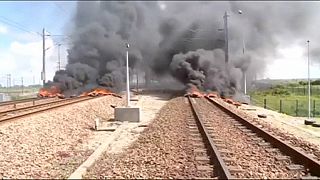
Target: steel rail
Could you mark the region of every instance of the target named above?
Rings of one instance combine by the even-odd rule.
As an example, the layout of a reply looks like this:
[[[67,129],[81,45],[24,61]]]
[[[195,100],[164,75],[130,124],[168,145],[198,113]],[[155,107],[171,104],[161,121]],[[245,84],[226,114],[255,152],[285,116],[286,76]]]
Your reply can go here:
[[[311,175],[320,176],[320,162],[313,158],[309,156],[305,153],[296,148],[291,145],[288,144],[264,130],[258,127],[244,118],[212,99],[208,97],[205,98],[214,105],[221,109],[224,112],[232,117],[239,122],[264,139],[276,147],[285,154],[289,155],[294,160],[299,163],[304,165],[305,167],[309,169]]]
[[[17,100],[7,101],[0,102],[0,106],[12,105],[16,104],[29,102],[41,100],[47,99],[49,98],[41,98],[35,97],[33,98],[29,98]]]
[[[63,101],[58,101],[61,103],[61,102],[66,102],[67,103],[64,103],[53,106],[49,107],[44,108],[46,109],[41,109],[34,111],[22,114],[15,116],[10,117],[2,119],[0,119],[0,122],[2,122],[14,119],[19,118],[30,115],[42,112],[53,109],[61,107],[68,105],[73,104],[84,101],[100,97],[102,97],[104,96],[92,97],[87,96],[89,97],[80,97],[76,99],[75,98],[67,99],[69,100]],[[71,101],[72,102],[68,102],[65,101],[67,101]]]
[[[52,104],[59,103],[71,100],[73,100],[78,99],[83,97],[74,97],[76,98],[71,98],[63,99],[55,101],[48,102],[40,104],[29,106],[18,108],[8,110],[2,111],[0,111],[0,115],[6,113],[14,112],[17,111],[24,110],[32,108],[34,108],[46,105]]]
[[[232,176],[225,163],[221,156],[221,155],[214,143],[207,129],[204,124],[202,119],[201,119],[199,114],[195,107],[193,102],[192,102],[190,97],[188,95],[188,100],[191,106],[192,112],[195,118],[200,132],[202,136],[207,143],[207,147],[211,156],[211,162],[221,168],[222,172],[221,171],[222,174],[219,173],[222,179],[234,179],[234,177]],[[215,160],[215,161],[213,160],[214,158]]]

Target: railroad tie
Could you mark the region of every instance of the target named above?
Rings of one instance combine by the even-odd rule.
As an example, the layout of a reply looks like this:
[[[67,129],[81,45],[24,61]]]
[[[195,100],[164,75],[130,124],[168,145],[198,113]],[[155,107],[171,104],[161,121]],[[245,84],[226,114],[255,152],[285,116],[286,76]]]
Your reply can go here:
[[[253,132],[249,129],[240,129],[242,132],[246,133],[250,133]]]
[[[279,152],[279,150],[275,148],[266,148],[265,151],[269,153],[278,152]]]
[[[252,136],[256,136],[256,134],[252,132],[248,132],[247,134],[246,132],[246,135],[252,137]]]
[[[195,125],[188,125],[188,128],[191,129],[197,129],[197,126]]]
[[[262,138],[256,137],[252,137],[251,140],[254,141],[262,141]]]
[[[241,173],[245,171],[239,167],[235,166],[228,166],[229,171],[232,175],[237,173]]]
[[[193,128],[189,128],[189,132],[192,134],[198,134],[199,133],[198,129]]]
[[[226,163],[234,162],[235,160],[235,159],[228,157],[223,157],[223,161]]]
[[[237,126],[237,128],[241,130],[242,129],[246,129],[248,128],[242,125],[241,126]]]
[[[311,180],[315,179],[315,180],[319,179],[319,177],[313,176],[307,175],[309,176],[304,176],[299,178],[302,180]]]
[[[220,139],[216,138],[212,138],[213,141],[216,142],[224,142]]]
[[[290,157],[289,156],[285,156],[279,155],[280,156],[275,156],[275,159],[278,161],[289,161],[290,159]]]
[[[193,142],[193,145],[196,147],[201,148],[205,148],[205,145],[202,143],[197,142]]]
[[[195,138],[201,138],[201,135],[197,133],[192,133],[191,132],[190,137]]]
[[[197,156],[196,155],[195,160],[201,163],[209,164],[210,162],[210,158],[207,156]]]
[[[202,142],[204,140],[202,138],[198,137],[191,137],[190,140],[196,142]]]
[[[194,151],[194,153],[206,153],[206,150],[204,149],[199,148],[195,148]]]
[[[265,147],[271,146],[271,144],[266,142],[261,142],[257,144],[260,146]]]
[[[218,148],[224,148],[225,150],[226,146],[225,144],[217,143],[214,145]]]
[[[213,169],[214,168],[207,165],[197,165],[196,167],[198,171],[212,171]],[[208,179],[206,178],[205,178],[203,179]]]
[[[303,170],[304,166],[296,164],[293,164],[286,166],[288,170],[293,171],[298,171]]]

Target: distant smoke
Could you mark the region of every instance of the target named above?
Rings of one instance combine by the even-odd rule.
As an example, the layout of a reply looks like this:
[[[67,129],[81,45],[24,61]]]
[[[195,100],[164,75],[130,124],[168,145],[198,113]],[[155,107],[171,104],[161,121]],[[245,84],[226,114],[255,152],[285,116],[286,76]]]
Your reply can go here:
[[[80,92],[89,87],[104,86],[116,91],[121,90],[125,77],[125,43],[129,42],[131,46],[129,50],[130,68],[139,67],[140,71],[150,69],[159,78],[170,74],[187,86],[192,84],[203,90],[214,90],[224,94],[234,94],[240,87],[243,71],[247,72],[248,81],[252,80],[255,75],[264,73],[266,59],[275,56],[277,46],[299,42],[310,32],[310,28],[305,27],[312,25],[310,18],[318,11],[313,3],[299,2],[238,2],[234,1],[228,2],[139,2],[83,2],[79,1],[72,25],[73,29],[70,33],[72,37],[72,45],[68,52],[68,64],[66,70],[56,72],[54,83],[58,84],[65,92]],[[223,27],[223,15],[226,10],[229,14],[229,47],[230,57],[228,66],[224,62],[224,33],[217,30]],[[243,38],[245,43],[245,50],[243,55]],[[243,11],[242,15],[238,15],[238,9]],[[314,54],[320,53],[313,49]]]

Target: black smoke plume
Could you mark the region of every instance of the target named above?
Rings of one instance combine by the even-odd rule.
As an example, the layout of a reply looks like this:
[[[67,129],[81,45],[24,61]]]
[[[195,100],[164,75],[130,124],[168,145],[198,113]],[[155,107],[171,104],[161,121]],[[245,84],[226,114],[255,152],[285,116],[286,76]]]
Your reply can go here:
[[[131,70],[139,67],[139,71],[151,71],[153,75],[159,78],[170,75],[187,86],[191,84],[203,90],[212,91],[217,91],[221,94],[233,95],[241,88],[243,72],[247,72],[248,83],[257,75],[263,74],[266,66],[266,60],[276,56],[277,47],[301,41],[306,34],[310,32],[306,25],[312,20],[308,19],[318,11],[312,3],[300,2],[239,2],[235,1],[227,2],[215,1],[197,2],[137,2],[111,1],[87,2],[79,1],[73,20],[70,24],[71,30],[67,34],[72,37],[72,45],[68,51],[68,64],[65,70],[57,71],[53,80],[65,92],[73,92],[78,93],[89,88],[100,86],[107,87],[115,91],[122,90],[125,79],[125,43],[130,43],[129,56]],[[217,30],[223,28],[223,15],[226,10],[229,14],[229,64],[224,63],[224,32]],[[240,8],[244,14],[237,14]],[[243,39],[245,43],[245,51],[243,51]],[[147,72],[146,79],[150,78]]]

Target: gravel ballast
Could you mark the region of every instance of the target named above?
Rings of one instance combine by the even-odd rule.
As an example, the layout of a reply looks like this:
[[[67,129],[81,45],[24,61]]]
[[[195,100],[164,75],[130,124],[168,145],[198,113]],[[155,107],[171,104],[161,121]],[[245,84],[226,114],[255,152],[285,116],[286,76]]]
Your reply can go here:
[[[19,179],[32,178],[36,179],[41,178],[66,178],[94,151],[83,144],[88,144],[87,140],[94,134],[93,128],[95,118],[100,117],[108,119],[113,115],[113,108],[110,107],[110,104],[119,105],[123,103],[123,99],[115,98],[117,97],[107,96],[66,106],[6,123],[0,126],[0,178],[15,178]]]
[[[305,151],[306,154],[310,154],[312,156],[317,160],[320,161],[320,147],[319,145],[314,143],[302,136],[301,135],[303,134],[298,134],[298,132],[294,133],[292,133],[292,129],[291,128],[287,126],[287,129],[274,125],[276,124],[275,119],[271,122],[265,121],[261,118],[257,118],[252,115],[252,113],[248,112],[245,111],[240,108],[236,108],[232,105],[228,104],[223,101],[219,99],[214,99],[228,109],[247,119],[249,121],[253,123],[255,123],[261,128],[285,141],[291,145],[295,147],[300,148]]]
[[[236,178],[272,178],[270,179],[279,178],[297,178],[306,174],[302,168],[302,170],[292,171],[287,169],[287,166],[292,164],[291,160],[283,161],[279,161],[274,158],[277,156],[285,156],[280,151],[272,152],[267,152],[266,149],[267,147],[259,145],[264,141],[254,141],[251,136],[247,135],[247,133],[242,131],[234,125],[236,121],[217,107],[213,105],[208,101],[204,99],[197,99],[197,105],[204,121],[211,125],[213,134],[221,140],[225,146],[225,148],[232,153],[229,158],[233,159],[230,163],[230,165],[242,170],[236,173]]]
[[[90,168],[85,177],[90,179],[95,178],[166,178],[191,178],[196,174],[196,170],[192,146],[189,137],[189,132],[187,128],[186,118],[190,117],[191,111],[189,106],[186,102],[184,98],[180,97],[171,100],[162,108],[152,123],[144,131],[135,142],[124,151],[117,154],[109,153],[105,153],[100,160],[98,160],[92,168]]]

